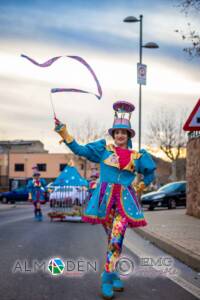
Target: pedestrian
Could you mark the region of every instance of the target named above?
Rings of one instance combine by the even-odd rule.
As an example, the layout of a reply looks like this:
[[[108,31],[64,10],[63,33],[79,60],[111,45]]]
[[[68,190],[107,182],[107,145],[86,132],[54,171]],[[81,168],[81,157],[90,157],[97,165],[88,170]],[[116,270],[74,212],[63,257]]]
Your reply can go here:
[[[43,219],[41,204],[44,204],[46,199],[45,200],[46,187],[46,183],[45,179],[41,178],[40,179],[40,174],[36,165],[32,168],[33,170],[33,174],[32,179],[29,180],[27,186],[27,187],[29,194],[29,201],[33,201],[32,202],[34,206],[34,212],[35,220],[42,221]]]
[[[132,112],[135,108],[133,104],[125,101],[118,101],[113,104],[113,108],[115,112],[113,127],[107,131],[112,136],[114,143],[106,145],[106,139],[101,139],[81,146],[69,133],[65,125],[55,118],[55,130],[63,139],[59,142],[64,142],[71,150],[74,154],[85,157],[89,160],[96,163],[100,163],[100,177],[97,186],[92,195],[88,203],[82,218],[83,222],[88,222],[92,224],[102,224],[107,236],[108,240],[106,256],[103,272],[101,274],[101,286],[102,296],[106,299],[111,299],[114,295],[114,291],[123,291],[124,287],[124,283],[121,279],[116,267],[119,258],[122,251],[123,240],[127,227],[133,227],[146,226],[147,224],[137,197],[154,179],[156,166],[151,156],[144,148],[139,151],[132,150],[132,145],[131,138],[135,137],[135,132],[131,127],[130,121]],[[136,185],[135,181],[137,173],[143,175],[143,179]]]

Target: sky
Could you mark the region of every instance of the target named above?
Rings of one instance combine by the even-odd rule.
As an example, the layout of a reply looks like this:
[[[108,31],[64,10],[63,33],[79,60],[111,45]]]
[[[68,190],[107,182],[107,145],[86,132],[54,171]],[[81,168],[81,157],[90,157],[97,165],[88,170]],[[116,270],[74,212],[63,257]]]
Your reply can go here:
[[[76,128],[83,126],[83,121],[89,119],[107,130],[112,126],[114,116],[112,106],[115,101],[122,100],[133,102],[135,109],[132,116],[132,126],[137,132],[132,144],[137,147],[138,135],[138,101],[139,87],[137,83],[137,63],[139,59],[139,23],[124,23],[123,19],[127,16],[133,15],[137,17],[143,13],[143,43],[154,41],[159,45],[159,49],[143,49],[143,61],[147,66],[147,84],[142,87],[142,142],[144,147],[147,142],[146,137],[148,133],[149,123],[156,115],[158,109],[162,107],[167,110],[179,113],[183,110],[190,114],[200,95],[200,58],[190,59],[182,49],[188,45],[187,41],[182,40],[180,34],[176,33],[176,29],[186,30],[189,21],[195,29],[199,29],[200,23],[198,15],[194,13],[186,17],[177,6],[179,0],[153,1],[143,0],[139,1],[127,0],[96,0],[24,1],[0,0],[0,140],[19,139],[40,140],[45,143],[45,148],[51,152],[66,152],[66,146],[58,144],[59,138],[53,130],[54,126],[50,95],[51,88],[60,87],[67,87],[80,88],[96,93],[96,85],[88,71],[78,63],[67,58],[63,58],[48,68],[39,68],[21,57],[22,52],[38,61],[43,62],[55,56],[76,55],[83,57],[92,67],[96,74],[102,87],[103,93],[102,99],[98,100],[92,95],[87,94],[61,93],[52,95],[57,116],[62,122],[66,123],[70,131],[76,136]]]

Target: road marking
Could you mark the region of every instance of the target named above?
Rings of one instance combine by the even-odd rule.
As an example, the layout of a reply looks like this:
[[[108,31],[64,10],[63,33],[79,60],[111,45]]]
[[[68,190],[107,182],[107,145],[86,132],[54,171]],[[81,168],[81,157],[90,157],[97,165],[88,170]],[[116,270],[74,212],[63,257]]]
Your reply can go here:
[[[166,278],[168,278],[175,283],[187,291],[198,299],[200,299],[200,288],[187,281],[179,275],[167,275]],[[124,245],[132,252],[138,256],[140,258],[144,257],[148,257],[149,255],[145,252],[143,250],[139,249],[132,243],[127,239],[124,240]],[[156,266],[151,267],[158,271],[160,271],[160,268]],[[152,256],[151,254],[151,257],[156,259],[156,256]]]

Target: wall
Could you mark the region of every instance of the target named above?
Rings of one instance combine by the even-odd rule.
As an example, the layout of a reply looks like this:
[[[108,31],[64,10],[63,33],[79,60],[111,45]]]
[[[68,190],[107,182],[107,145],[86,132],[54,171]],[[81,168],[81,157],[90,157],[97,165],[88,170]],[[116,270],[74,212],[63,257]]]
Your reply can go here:
[[[190,215],[200,218],[200,137],[196,138],[193,138],[188,141],[187,148],[187,165],[186,170],[187,190],[187,214]]]

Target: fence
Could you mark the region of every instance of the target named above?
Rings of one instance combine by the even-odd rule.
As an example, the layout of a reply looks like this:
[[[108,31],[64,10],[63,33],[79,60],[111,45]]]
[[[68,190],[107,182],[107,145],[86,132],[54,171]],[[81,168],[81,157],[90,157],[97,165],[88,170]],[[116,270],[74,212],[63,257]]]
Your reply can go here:
[[[61,220],[68,220],[81,221],[81,217],[83,214],[89,197],[87,189],[85,187],[75,186],[64,186],[62,187],[56,187],[51,191],[49,200],[50,206],[51,211],[48,214],[49,218],[50,216],[51,221],[56,218],[60,219]]]

